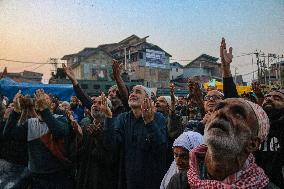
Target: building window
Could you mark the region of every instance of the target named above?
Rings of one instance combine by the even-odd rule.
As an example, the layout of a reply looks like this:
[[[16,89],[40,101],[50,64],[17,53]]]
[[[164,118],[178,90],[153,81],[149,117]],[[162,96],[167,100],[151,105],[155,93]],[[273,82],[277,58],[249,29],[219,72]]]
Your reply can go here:
[[[88,85],[86,84],[81,84],[82,89],[88,89]]]
[[[139,52],[139,59],[143,59],[143,53],[141,52]]]
[[[178,68],[176,68],[176,72],[178,72]]]
[[[94,84],[93,87],[93,89],[97,89],[96,90],[100,89],[100,85]]]

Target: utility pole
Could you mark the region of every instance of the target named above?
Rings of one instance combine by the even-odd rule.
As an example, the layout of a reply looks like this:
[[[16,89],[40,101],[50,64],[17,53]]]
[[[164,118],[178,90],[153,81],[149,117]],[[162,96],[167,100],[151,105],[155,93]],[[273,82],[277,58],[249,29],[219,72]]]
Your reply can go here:
[[[50,58],[49,61],[52,65],[53,64],[55,70],[54,71],[55,75],[56,74],[58,66],[58,58]]]
[[[124,47],[124,52],[125,58],[124,56],[125,60],[125,66],[124,64],[125,68],[125,71],[127,71],[127,58],[126,51],[126,47]]]
[[[281,67],[280,58],[278,54],[278,64],[276,68],[277,69],[279,84],[280,84],[280,88],[282,88],[281,74]]]
[[[256,55],[257,65],[257,79],[260,84],[261,82],[261,73],[260,66],[259,53],[256,51],[254,54]]]
[[[253,64],[253,55],[252,58],[252,68],[254,71]],[[254,73],[253,71],[253,82],[255,80]]]
[[[272,54],[268,54],[267,58],[268,62],[267,63],[268,73],[268,77],[269,81],[268,84],[271,85],[270,71],[269,59],[271,55]]]
[[[235,69],[234,75],[235,73],[234,81],[236,85],[237,83],[237,67],[233,68]]]
[[[266,71],[266,67],[265,60],[265,56],[262,62],[264,64],[262,64],[264,76],[264,83],[266,86],[267,83],[266,74],[267,76]]]

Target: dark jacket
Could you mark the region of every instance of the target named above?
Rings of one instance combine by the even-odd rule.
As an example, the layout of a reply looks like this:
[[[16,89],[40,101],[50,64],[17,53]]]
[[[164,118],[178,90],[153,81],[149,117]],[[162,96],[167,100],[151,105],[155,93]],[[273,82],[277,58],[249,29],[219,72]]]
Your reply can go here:
[[[284,188],[284,133],[284,109],[278,111],[278,116],[276,115],[273,117],[270,116],[270,129],[269,133],[267,137],[267,140],[262,143],[259,151],[255,153],[256,158],[256,162],[259,166],[263,168],[265,172],[270,179],[271,183],[272,182],[281,188]]]
[[[105,132],[109,137],[110,143],[115,151],[120,153],[121,160],[119,174],[119,188],[124,189],[155,189],[159,188],[162,179],[166,171],[167,134],[165,120],[164,116],[159,113],[155,113],[155,117],[152,122],[145,125],[144,120],[141,118],[135,119],[133,112],[126,112],[119,115],[114,123],[114,130],[110,127],[106,128]],[[112,126],[111,124],[107,124],[108,126]]]
[[[65,148],[67,144],[63,142],[65,138],[66,139],[71,135],[72,129],[63,116],[58,116],[52,115],[50,111],[47,109],[41,113],[43,121],[39,121],[38,118],[31,118],[22,124],[18,124],[18,120],[21,115],[15,112],[11,113],[9,118],[6,123],[3,133],[3,136],[7,139],[11,139],[25,142],[26,140],[28,144],[28,156],[29,154],[28,166],[29,170],[33,173],[40,174],[47,174],[60,171],[66,168],[62,162],[65,162],[64,156],[68,154],[61,154],[55,150],[62,147]],[[54,143],[58,148],[51,147],[50,144],[56,140],[59,143]],[[62,143],[61,144],[60,140],[63,140]],[[54,138],[55,140],[51,139]]]
[[[239,96],[237,91],[236,86],[233,80],[233,77],[226,77],[228,78],[223,78],[223,86],[224,98],[238,98]]]

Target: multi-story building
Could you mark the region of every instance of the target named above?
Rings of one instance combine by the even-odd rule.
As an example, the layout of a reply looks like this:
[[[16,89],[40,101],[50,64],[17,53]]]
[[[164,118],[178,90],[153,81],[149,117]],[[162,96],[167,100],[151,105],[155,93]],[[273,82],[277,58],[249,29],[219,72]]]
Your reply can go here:
[[[130,81],[137,81],[142,82],[149,87],[164,87],[168,86],[170,75],[170,68],[169,59],[171,55],[156,45],[146,42],[147,37],[141,38],[135,35],[133,35],[117,43],[99,45],[97,48],[86,48],[78,53],[76,54],[65,55],[62,59],[67,61],[67,64],[73,68],[77,79],[102,80],[111,81],[111,62],[113,58],[124,64],[124,70],[128,75]]]
[[[172,56],[158,46],[147,42],[146,39],[149,37],[140,38],[135,35],[133,35],[117,43],[101,45],[97,48],[101,48],[109,52],[113,55],[114,58],[121,61],[124,65],[125,70],[129,73],[129,79],[132,81],[144,81],[144,84],[149,87],[167,87],[170,77],[170,69],[169,58]]]
[[[266,80],[270,82],[272,84],[277,84],[283,86],[284,70],[284,61],[281,61],[271,64],[270,69],[270,71],[267,71],[266,76]]]
[[[170,74],[170,79],[173,80],[174,80],[178,77],[183,75],[183,66],[177,62],[172,62],[174,63],[170,63],[170,69],[171,67]]]
[[[221,64],[217,62],[218,58],[210,56],[206,54],[203,54],[198,57],[186,65],[183,70],[183,77],[188,78],[188,77],[192,77],[196,78],[202,82],[207,82],[211,79],[215,79],[219,81],[222,81],[221,70]]]
[[[112,55],[100,48],[86,48],[76,54],[65,55],[62,59],[67,61],[67,65],[71,67],[75,73],[76,79],[81,80],[96,80],[109,81],[111,80],[110,76],[111,70]]]
[[[33,72],[31,71],[26,71],[25,69],[25,71],[17,73],[8,73],[7,72],[6,77],[8,77],[12,79],[17,82],[22,83],[22,82],[33,83],[41,83],[43,75],[42,73]]]

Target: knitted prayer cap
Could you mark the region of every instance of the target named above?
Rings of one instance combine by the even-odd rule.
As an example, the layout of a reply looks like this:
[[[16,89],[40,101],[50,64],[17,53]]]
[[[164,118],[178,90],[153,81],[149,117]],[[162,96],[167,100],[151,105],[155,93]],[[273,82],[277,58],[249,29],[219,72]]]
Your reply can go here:
[[[203,144],[203,139],[202,135],[196,132],[190,131],[188,131],[183,133],[174,141],[173,146],[174,147],[182,147],[190,151],[197,146],[201,144]]]
[[[265,141],[269,132],[270,127],[269,120],[269,119],[266,113],[261,106],[258,105],[250,101],[246,100],[244,100],[253,110],[256,116],[258,123],[258,136],[261,140],[261,142]]]

